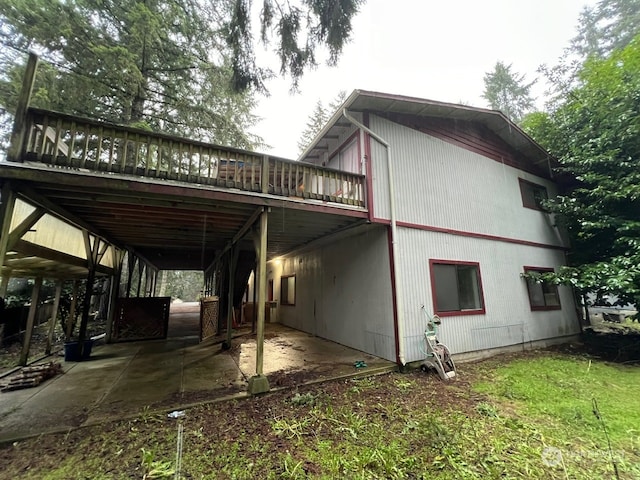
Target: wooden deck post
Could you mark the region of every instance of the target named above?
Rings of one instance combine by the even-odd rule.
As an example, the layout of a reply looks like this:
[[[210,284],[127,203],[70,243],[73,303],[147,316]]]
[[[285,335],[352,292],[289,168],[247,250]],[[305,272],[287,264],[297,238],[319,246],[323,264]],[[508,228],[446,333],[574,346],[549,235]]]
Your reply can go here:
[[[226,322],[227,332],[226,340],[222,345],[222,347],[225,351],[231,347],[232,333],[232,321],[234,313],[234,305],[233,305],[235,281],[235,276],[239,252],[239,247],[236,245],[231,248],[229,252],[229,285],[228,300],[227,323]]]
[[[120,294],[120,286],[124,256],[124,251],[115,248],[115,262],[114,275],[112,276],[109,294],[109,301],[107,315],[106,332],[106,342],[110,343],[112,339],[112,334],[116,311],[116,304]]]
[[[8,286],[9,281],[11,277],[11,270],[5,270],[5,273],[2,275],[0,283],[0,298],[4,301],[7,292]],[[0,326],[0,345],[2,345],[4,338],[4,322]],[[4,305],[4,304],[0,305],[0,311]]]
[[[54,304],[53,307],[53,311],[49,320],[47,340],[45,352],[46,355],[50,355],[53,341],[53,336],[55,328],[60,301],[63,283],[60,279],[56,285]]]
[[[261,178],[261,189],[262,193],[268,193],[269,189],[269,157],[265,154],[262,159]]]
[[[249,379],[248,391],[252,394],[257,394],[267,392],[270,390],[268,379],[263,373],[264,339],[265,315],[265,311],[264,307],[266,299],[266,268],[267,246],[268,210],[265,208],[260,216],[259,247],[257,252],[258,260],[258,281],[257,304],[258,311],[257,316],[256,351],[256,375]]]
[[[23,147],[27,126],[27,112],[31,97],[36,74],[38,57],[31,52],[28,59],[21,89],[18,99],[11,136],[9,148],[7,152],[7,160],[14,162],[23,162],[22,155]]]
[[[27,363],[30,346],[34,324],[35,317],[38,306],[39,295],[42,283],[42,277],[37,277],[32,292],[30,309],[28,315],[26,329],[19,362],[19,366],[25,366]]]
[[[72,291],[72,295],[68,320],[67,320],[65,336],[65,340],[68,341],[70,340],[73,332],[73,328],[76,314],[78,294],[80,282],[78,280],[74,280]]]

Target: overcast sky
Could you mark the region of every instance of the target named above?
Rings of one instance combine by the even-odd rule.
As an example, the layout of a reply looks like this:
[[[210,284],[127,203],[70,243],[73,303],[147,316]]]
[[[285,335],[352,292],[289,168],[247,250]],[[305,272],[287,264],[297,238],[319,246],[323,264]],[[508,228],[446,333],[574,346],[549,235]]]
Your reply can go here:
[[[526,75],[528,81],[538,77],[536,70],[543,63],[554,64],[575,33],[579,14],[584,6],[596,4],[594,0],[367,0],[354,20],[352,42],[346,47],[337,67],[330,68],[324,65],[306,73],[300,82],[300,93],[290,94],[291,79],[276,79],[269,82],[270,98],[261,97],[256,112],[262,119],[253,130],[273,148],[264,150],[274,155],[295,159],[298,155],[297,142],[318,99],[328,103],[341,90],[351,93],[355,88],[486,107],[486,101],[482,98],[484,73],[492,70],[497,60],[513,64],[513,71]],[[544,91],[541,81],[534,92],[540,103]]]

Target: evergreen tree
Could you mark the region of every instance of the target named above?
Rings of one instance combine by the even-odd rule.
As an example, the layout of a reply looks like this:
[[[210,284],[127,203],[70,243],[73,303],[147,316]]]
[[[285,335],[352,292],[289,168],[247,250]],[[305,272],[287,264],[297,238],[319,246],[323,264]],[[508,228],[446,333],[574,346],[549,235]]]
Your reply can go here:
[[[263,81],[271,75],[269,70],[255,66],[251,42],[250,13],[251,2],[246,0],[223,0],[212,2],[184,0],[0,0],[0,42],[22,51],[31,50],[39,52],[50,64],[39,69],[34,100],[35,105],[87,116],[165,131],[245,148],[254,146],[260,141],[246,131],[257,120],[252,114],[254,88],[263,88]],[[290,74],[295,82],[306,68],[315,64],[315,49],[328,45],[330,62],[335,62],[351,30],[350,22],[361,0],[306,0],[302,6],[271,0],[265,0],[261,18],[262,38],[266,43],[273,37],[279,39],[276,48],[282,63],[281,72]],[[0,105],[7,111],[13,110],[20,77],[18,57],[3,52],[0,79]],[[299,45],[304,36],[305,47]]]
[[[482,96],[486,99],[492,109],[499,110],[516,123],[520,121],[526,113],[534,107],[534,101],[531,95],[530,90],[535,81],[530,83],[526,83],[525,76],[511,71],[512,65],[507,65],[500,61],[498,61],[495,66],[493,72],[486,73],[484,77],[485,90]]]
[[[580,15],[578,26],[578,34],[572,41],[571,51],[578,54],[583,60],[592,55],[603,57],[607,56],[614,50],[626,47],[636,35],[640,34],[640,0],[601,0],[593,7],[585,7]]]
[[[297,143],[300,155],[309,146],[315,137],[322,129],[331,117],[340,107],[346,98],[346,92],[341,90],[326,108],[322,101],[318,99],[313,111],[308,118],[305,129],[302,133],[300,138]]]

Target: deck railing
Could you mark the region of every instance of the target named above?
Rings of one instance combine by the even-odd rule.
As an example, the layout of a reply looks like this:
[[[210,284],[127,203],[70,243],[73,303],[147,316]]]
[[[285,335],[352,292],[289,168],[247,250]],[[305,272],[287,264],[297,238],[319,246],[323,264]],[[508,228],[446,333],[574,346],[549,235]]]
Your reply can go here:
[[[26,133],[20,160],[39,162],[58,167],[170,180],[285,196],[320,200],[358,206],[365,206],[365,176],[278,158],[159,133],[38,109],[30,108],[27,113]]]

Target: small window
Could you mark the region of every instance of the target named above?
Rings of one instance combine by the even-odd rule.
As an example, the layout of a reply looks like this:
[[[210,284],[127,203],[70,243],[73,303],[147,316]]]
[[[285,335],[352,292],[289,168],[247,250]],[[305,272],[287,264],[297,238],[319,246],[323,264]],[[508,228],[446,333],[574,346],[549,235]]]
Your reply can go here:
[[[280,299],[281,305],[295,305],[295,275],[290,275],[288,276],[281,276],[281,282]]]
[[[537,282],[534,280],[526,278],[530,307],[531,305],[531,310],[556,310],[561,308],[560,300],[557,286],[548,282]],[[553,268],[528,267],[524,267],[525,273],[538,273],[553,272]]]
[[[485,313],[483,300],[479,264],[471,262],[457,262],[438,260],[430,260],[433,299],[435,311],[439,315],[449,315],[480,314]]]
[[[548,195],[547,190],[544,186],[521,179],[519,179],[521,194],[524,208],[525,207],[538,210],[544,210],[542,202],[548,199]]]

